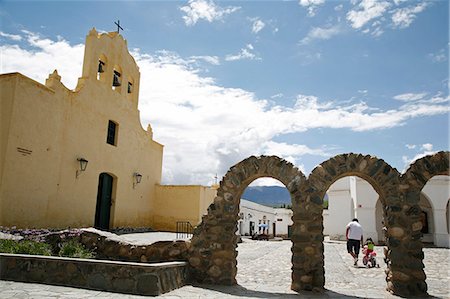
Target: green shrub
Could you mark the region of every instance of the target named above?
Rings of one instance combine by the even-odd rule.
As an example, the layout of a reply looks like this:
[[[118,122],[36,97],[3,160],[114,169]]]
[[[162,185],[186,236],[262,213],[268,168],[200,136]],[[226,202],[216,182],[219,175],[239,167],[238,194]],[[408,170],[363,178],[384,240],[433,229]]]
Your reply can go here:
[[[3,253],[18,254],[39,255],[43,255],[48,256],[52,255],[51,246],[45,243],[27,240],[22,240],[18,241],[12,240],[6,240],[0,239],[0,252]],[[59,250],[58,255],[62,257],[83,258],[94,258],[94,254],[90,251],[85,248],[82,244],[75,240],[69,240],[64,242],[59,245],[60,249]]]
[[[44,255],[48,256],[51,255],[51,247],[47,244],[33,241],[25,240],[18,241],[12,240],[0,240],[0,252],[4,253],[19,254],[40,255]]]
[[[85,248],[84,247],[80,242],[74,240],[70,240],[60,244],[60,247],[59,256],[63,257],[84,258],[93,258],[94,254],[90,251]]]

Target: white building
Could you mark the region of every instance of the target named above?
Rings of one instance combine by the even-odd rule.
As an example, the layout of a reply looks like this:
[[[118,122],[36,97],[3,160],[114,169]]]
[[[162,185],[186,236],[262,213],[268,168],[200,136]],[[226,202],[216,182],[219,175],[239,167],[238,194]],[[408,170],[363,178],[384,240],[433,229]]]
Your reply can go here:
[[[293,224],[292,219],[293,212],[289,209],[268,207],[260,204],[243,199],[241,199],[240,206],[240,218],[238,222],[238,233],[241,235],[252,235],[255,233],[265,233],[273,236],[284,237],[288,237],[290,226]]]
[[[329,235],[331,239],[345,239],[345,227],[352,218],[357,218],[364,229],[364,238],[370,237],[375,241],[383,241],[382,222],[382,206],[377,194],[370,184],[366,181],[357,177],[345,177],[335,182],[327,192],[329,203],[328,209],[324,211],[324,234]],[[450,248],[450,237],[449,233],[450,229],[449,204],[450,194],[450,176],[435,176],[427,182],[421,193],[420,205],[423,212],[423,242],[432,243],[437,246]]]

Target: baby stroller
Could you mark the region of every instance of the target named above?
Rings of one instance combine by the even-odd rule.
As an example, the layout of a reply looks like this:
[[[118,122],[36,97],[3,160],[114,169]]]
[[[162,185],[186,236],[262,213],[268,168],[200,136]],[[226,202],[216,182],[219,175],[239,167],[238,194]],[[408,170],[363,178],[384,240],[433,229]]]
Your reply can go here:
[[[377,263],[376,258],[376,252],[374,251],[372,251],[367,254],[368,247],[366,244],[363,248],[363,255],[364,253],[363,259],[363,263],[367,268],[380,267]]]

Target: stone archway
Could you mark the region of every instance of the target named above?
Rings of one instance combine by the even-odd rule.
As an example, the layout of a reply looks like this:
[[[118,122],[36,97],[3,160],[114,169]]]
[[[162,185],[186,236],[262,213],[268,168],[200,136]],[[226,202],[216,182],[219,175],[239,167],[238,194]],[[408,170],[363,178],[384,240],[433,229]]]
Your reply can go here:
[[[435,175],[449,175],[449,152],[440,152],[434,155],[422,158],[412,165],[404,175],[400,176],[399,172],[384,161],[373,156],[349,153],[336,156],[322,163],[312,171],[308,179],[292,164],[276,156],[250,157],[232,167],[226,174],[221,182],[215,199],[208,209],[208,214],[203,216],[201,224],[195,228],[189,253],[189,261],[192,277],[199,282],[217,284],[236,284],[237,226],[240,197],[247,186],[254,180],[261,177],[272,177],[282,182],[291,194],[293,211],[292,248],[292,289],[298,291],[324,288],[323,207],[323,197],[330,186],[337,180],[346,176],[357,176],[367,181],[375,189],[383,206],[383,216],[385,220],[388,267],[387,272],[387,290],[400,296],[423,296],[427,294],[427,286],[425,280],[421,234],[420,209],[419,205],[420,193],[427,181]]]
[[[391,226],[399,221],[399,215],[396,213],[402,210],[398,192],[399,181],[400,175],[397,170],[393,168],[383,160],[369,155],[355,154],[351,153],[336,156],[322,163],[314,169],[308,178],[308,185],[302,196],[306,196],[306,201],[320,202],[328,189],[334,182],[343,177],[350,176],[357,176],[367,181],[375,190],[379,194],[379,199],[383,207],[383,211],[386,227]],[[322,219],[322,211],[319,211],[311,217]],[[392,241],[387,235],[386,243],[390,248]],[[323,235],[319,241],[323,243]]]
[[[300,185],[304,185],[306,180],[304,175],[292,164],[276,156],[264,156],[256,157],[252,156],[233,166],[224,176],[217,191],[217,195],[208,209],[208,214],[203,216],[201,224],[195,228],[190,248],[189,261],[191,268],[191,273],[196,281],[206,283],[231,285],[236,284],[237,263],[236,258],[237,237],[236,235],[240,198],[246,187],[254,180],[263,177],[270,177],[278,180],[284,184],[290,193],[295,217],[300,205]],[[297,265],[305,259],[295,245],[294,239],[292,264]],[[315,229],[319,236],[321,232],[322,225],[316,225]],[[317,259],[320,259],[321,253],[317,250]],[[293,284],[297,277],[293,277]]]
[[[421,158],[411,165],[408,169],[400,178],[399,193],[403,204],[402,209],[409,222],[405,222],[406,229],[405,234],[400,236],[393,236],[400,242],[398,253],[400,262],[396,264],[392,263],[391,267],[392,283],[394,288],[400,294],[413,295],[425,295],[427,292],[427,286],[425,280],[426,276],[424,270],[423,257],[424,259],[423,246],[421,239],[422,233],[421,209],[419,205],[421,192],[428,180],[437,175],[450,175],[449,163],[450,159],[450,153],[442,151],[435,154]],[[400,279],[393,279],[396,277]]]

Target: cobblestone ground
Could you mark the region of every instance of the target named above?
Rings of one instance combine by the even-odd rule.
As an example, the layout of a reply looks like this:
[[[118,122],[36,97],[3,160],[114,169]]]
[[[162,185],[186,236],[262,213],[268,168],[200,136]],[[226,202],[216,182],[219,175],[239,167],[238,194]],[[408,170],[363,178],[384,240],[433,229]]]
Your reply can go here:
[[[239,285],[230,287],[218,286],[187,286],[160,296],[165,298],[300,298],[399,298],[385,291],[385,280],[383,256],[381,247],[376,248],[380,268],[365,269],[360,262],[359,267],[354,267],[350,255],[346,254],[345,242],[325,242],[325,249],[326,293],[314,293],[306,292],[298,294],[290,290],[291,276],[291,241],[285,241],[273,242],[244,240],[238,247],[238,273],[237,278]],[[140,298],[144,297],[63,287],[34,284],[0,281],[0,298]],[[426,248],[424,252],[428,287],[430,295],[439,298],[450,298],[450,249]]]

